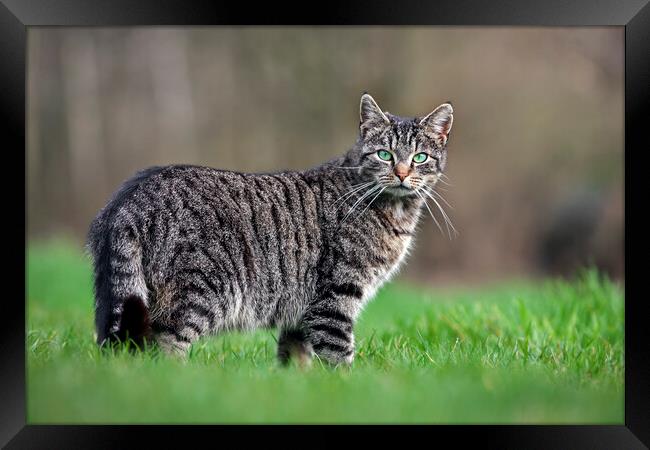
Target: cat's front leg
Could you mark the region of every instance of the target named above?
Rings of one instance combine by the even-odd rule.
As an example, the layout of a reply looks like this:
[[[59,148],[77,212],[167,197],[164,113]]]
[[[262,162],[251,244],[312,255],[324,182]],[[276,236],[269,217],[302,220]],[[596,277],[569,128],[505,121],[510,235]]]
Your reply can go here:
[[[333,364],[351,364],[354,358],[353,315],[348,300],[354,299],[328,298],[326,290],[324,298],[310,306],[303,318],[303,328],[305,335],[313,350],[319,357]]]

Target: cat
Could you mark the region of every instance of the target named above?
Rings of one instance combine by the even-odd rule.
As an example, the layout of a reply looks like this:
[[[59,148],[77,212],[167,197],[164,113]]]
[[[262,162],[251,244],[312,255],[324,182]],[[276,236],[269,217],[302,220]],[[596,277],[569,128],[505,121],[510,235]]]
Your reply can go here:
[[[98,345],[131,338],[137,343],[154,339],[166,353],[187,355],[191,343],[201,336],[226,331],[276,327],[280,330],[277,358],[284,365],[294,358],[308,363],[315,355],[328,363],[349,365],[354,358],[353,326],[365,304],[373,297],[378,288],[394,274],[408,254],[423,208],[429,209],[426,198],[435,199],[433,187],[444,175],[448,140],[453,121],[453,108],[449,101],[422,118],[403,118],[383,111],[368,93],[361,97],[358,141],[345,155],[308,170],[263,174],[241,173],[191,165],[175,165],[145,169],[124,183],[91,223],[87,246],[94,265],[95,321]]]

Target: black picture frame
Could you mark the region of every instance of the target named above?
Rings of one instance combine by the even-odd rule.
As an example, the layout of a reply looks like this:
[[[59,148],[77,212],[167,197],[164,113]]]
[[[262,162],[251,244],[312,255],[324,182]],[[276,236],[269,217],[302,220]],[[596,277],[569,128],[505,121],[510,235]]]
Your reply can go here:
[[[16,259],[5,261],[4,282],[18,280],[20,268],[25,269],[26,222],[14,219],[21,210],[16,185],[21,177],[15,167],[25,163],[26,61],[27,28],[38,26],[227,25],[456,25],[511,26],[625,26],[625,332],[625,424],[600,426],[581,425],[515,426],[420,426],[408,428],[409,441],[422,440],[433,443],[452,439],[455,447],[471,440],[495,448],[561,448],[582,449],[647,448],[650,444],[650,343],[643,305],[645,298],[639,290],[644,265],[631,263],[644,249],[639,243],[645,233],[632,230],[633,202],[644,204],[641,157],[650,147],[645,124],[649,118],[648,98],[650,83],[650,7],[647,0],[560,1],[506,0],[483,2],[465,0],[445,3],[402,1],[330,2],[297,6],[280,6],[274,2],[252,6],[243,3],[225,4],[207,1],[135,0],[0,0],[0,125],[3,129],[5,158],[17,158],[12,170],[4,168],[2,178],[3,210],[8,211],[2,222],[7,227],[4,236],[24,236],[24,241],[14,238],[4,239],[3,247]],[[25,308],[18,295],[25,297],[25,284],[15,283],[16,295],[5,293],[2,303],[0,394],[0,443],[10,448],[126,448],[139,441],[165,448],[187,445],[188,439],[208,439],[214,446],[228,438],[244,439],[259,438],[266,442],[290,442],[306,431],[322,436],[323,443],[353,429],[339,426],[334,434],[319,427],[264,427],[258,434],[241,427],[205,426],[54,426],[26,425]],[[372,426],[359,430],[366,438],[382,436],[387,427]],[[22,171],[22,182],[26,190],[26,170]],[[24,195],[22,206],[23,216],[27,221]],[[279,433],[289,438],[278,441]],[[388,433],[400,431],[394,426]]]

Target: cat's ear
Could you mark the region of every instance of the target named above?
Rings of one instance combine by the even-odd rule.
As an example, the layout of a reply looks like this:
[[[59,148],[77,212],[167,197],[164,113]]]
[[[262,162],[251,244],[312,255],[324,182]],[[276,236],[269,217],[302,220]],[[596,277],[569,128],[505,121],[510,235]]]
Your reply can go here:
[[[438,146],[443,147],[447,142],[453,123],[453,108],[450,101],[442,104],[420,121],[420,125],[423,126],[424,133],[435,141]]]
[[[360,128],[361,136],[365,137],[368,131],[374,129],[382,129],[390,123],[389,120],[374,100],[369,94],[365,93],[361,98],[360,105]]]

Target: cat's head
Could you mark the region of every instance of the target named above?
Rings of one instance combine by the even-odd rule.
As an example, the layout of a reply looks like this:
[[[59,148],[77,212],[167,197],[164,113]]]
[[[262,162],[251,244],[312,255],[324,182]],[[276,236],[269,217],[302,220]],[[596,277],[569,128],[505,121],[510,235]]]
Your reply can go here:
[[[373,98],[365,93],[361,98],[360,111],[359,139],[349,156],[353,164],[359,168],[359,173],[364,180],[373,181],[385,188],[385,192],[398,197],[416,195],[418,191],[426,186],[433,186],[442,174],[446,166],[447,144],[453,121],[453,108],[449,102],[442,104],[424,117],[404,118],[382,111]]]

